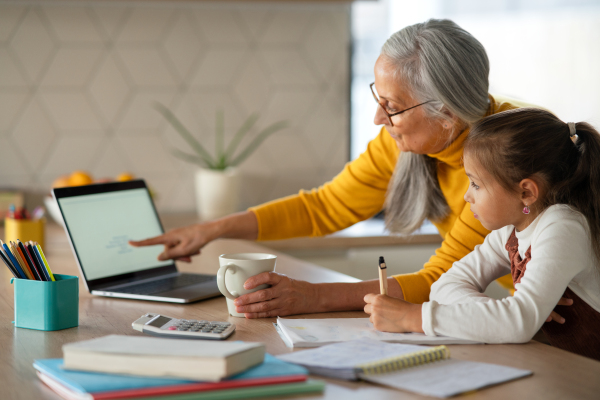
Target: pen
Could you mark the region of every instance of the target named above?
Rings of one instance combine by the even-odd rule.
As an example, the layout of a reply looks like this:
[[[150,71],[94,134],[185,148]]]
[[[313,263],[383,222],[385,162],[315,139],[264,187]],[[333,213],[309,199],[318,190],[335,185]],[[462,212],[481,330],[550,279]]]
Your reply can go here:
[[[388,287],[386,267],[385,261],[383,256],[379,256],[379,271],[380,289],[380,293],[384,295],[387,295],[387,289]]]

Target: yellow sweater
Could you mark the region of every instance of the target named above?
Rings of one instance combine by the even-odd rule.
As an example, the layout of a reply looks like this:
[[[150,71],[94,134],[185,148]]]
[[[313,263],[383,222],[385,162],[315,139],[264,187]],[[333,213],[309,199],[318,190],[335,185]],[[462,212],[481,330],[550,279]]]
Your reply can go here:
[[[373,216],[382,210],[388,185],[393,173],[399,153],[396,143],[383,127],[378,136],[369,143],[367,150],[355,160],[347,164],[341,173],[331,181],[316,189],[309,191],[302,190],[297,194],[250,208],[256,214],[258,221],[258,240],[274,240],[305,236],[321,236],[338,231]],[[429,300],[430,286],[457,261],[472,251],[476,245],[483,243],[485,236],[489,233],[473,215],[463,197],[469,185],[469,180],[462,165],[463,145],[470,130],[466,128],[450,146],[438,153],[428,155],[439,160],[437,174],[440,186],[451,211],[442,221],[432,221],[444,239],[441,246],[420,271],[413,273],[394,276],[402,288],[405,300],[414,303],[423,303]],[[515,108],[512,103],[495,101],[490,95],[491,104],[487,115]],[[512,279],[503,276],[503,286],[512,287]]]

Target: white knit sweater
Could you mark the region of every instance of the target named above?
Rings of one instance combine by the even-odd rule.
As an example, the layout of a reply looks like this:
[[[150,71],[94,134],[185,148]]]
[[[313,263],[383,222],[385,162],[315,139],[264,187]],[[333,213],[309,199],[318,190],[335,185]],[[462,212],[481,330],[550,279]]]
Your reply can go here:
[[[568,287],[578,296],[600,313],[600,276],[592,250],[587,220],[581,214],[564,205],[554,205],[545,210],[524,230],[516,233],[519,243],[519,253],[522,258],[531,244],[531,259],[527,264],[525,273],[520,282],[515,285],[516,294],[501,300],[492,299],[482,293],[490,283],[499,277],[510,273],[510,260],[505,246],[515,226],[511,225],[492,232],[487,236],[483,244],[475,247],[474,251],[455,263],[431,288],[430,301],[422,305],[422,328],[427,335],[442,335],[491,343],[519,343],[529,341],[540,328]]]

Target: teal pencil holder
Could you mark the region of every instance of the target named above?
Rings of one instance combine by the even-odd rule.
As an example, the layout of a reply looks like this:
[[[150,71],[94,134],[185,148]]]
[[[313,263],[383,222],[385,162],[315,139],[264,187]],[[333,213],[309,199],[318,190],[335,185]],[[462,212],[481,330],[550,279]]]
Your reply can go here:
[[[14,323],[15,327],[46,331],[60,330],[78,326],[79,285],[77,276],[54,274],[56,281],[41,281],[12,278],[10,282],[14,284],[14,299],[15,319]]]

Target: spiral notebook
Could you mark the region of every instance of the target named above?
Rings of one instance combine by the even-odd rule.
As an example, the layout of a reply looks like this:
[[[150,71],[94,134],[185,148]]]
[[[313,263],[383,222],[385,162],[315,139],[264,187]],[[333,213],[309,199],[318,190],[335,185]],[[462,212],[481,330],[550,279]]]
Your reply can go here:
[[[446,346],[428,347],[424,346],[388,343],[370,339],[362,339],[329,345],[318,348],[278,356],[279,359],[306,367],[311,373],[340,379],[353,380],[360,379],[383,385],[424,395],[443,398],[531,375],[532,371],[492,364],[451,359],[450,352]]]

